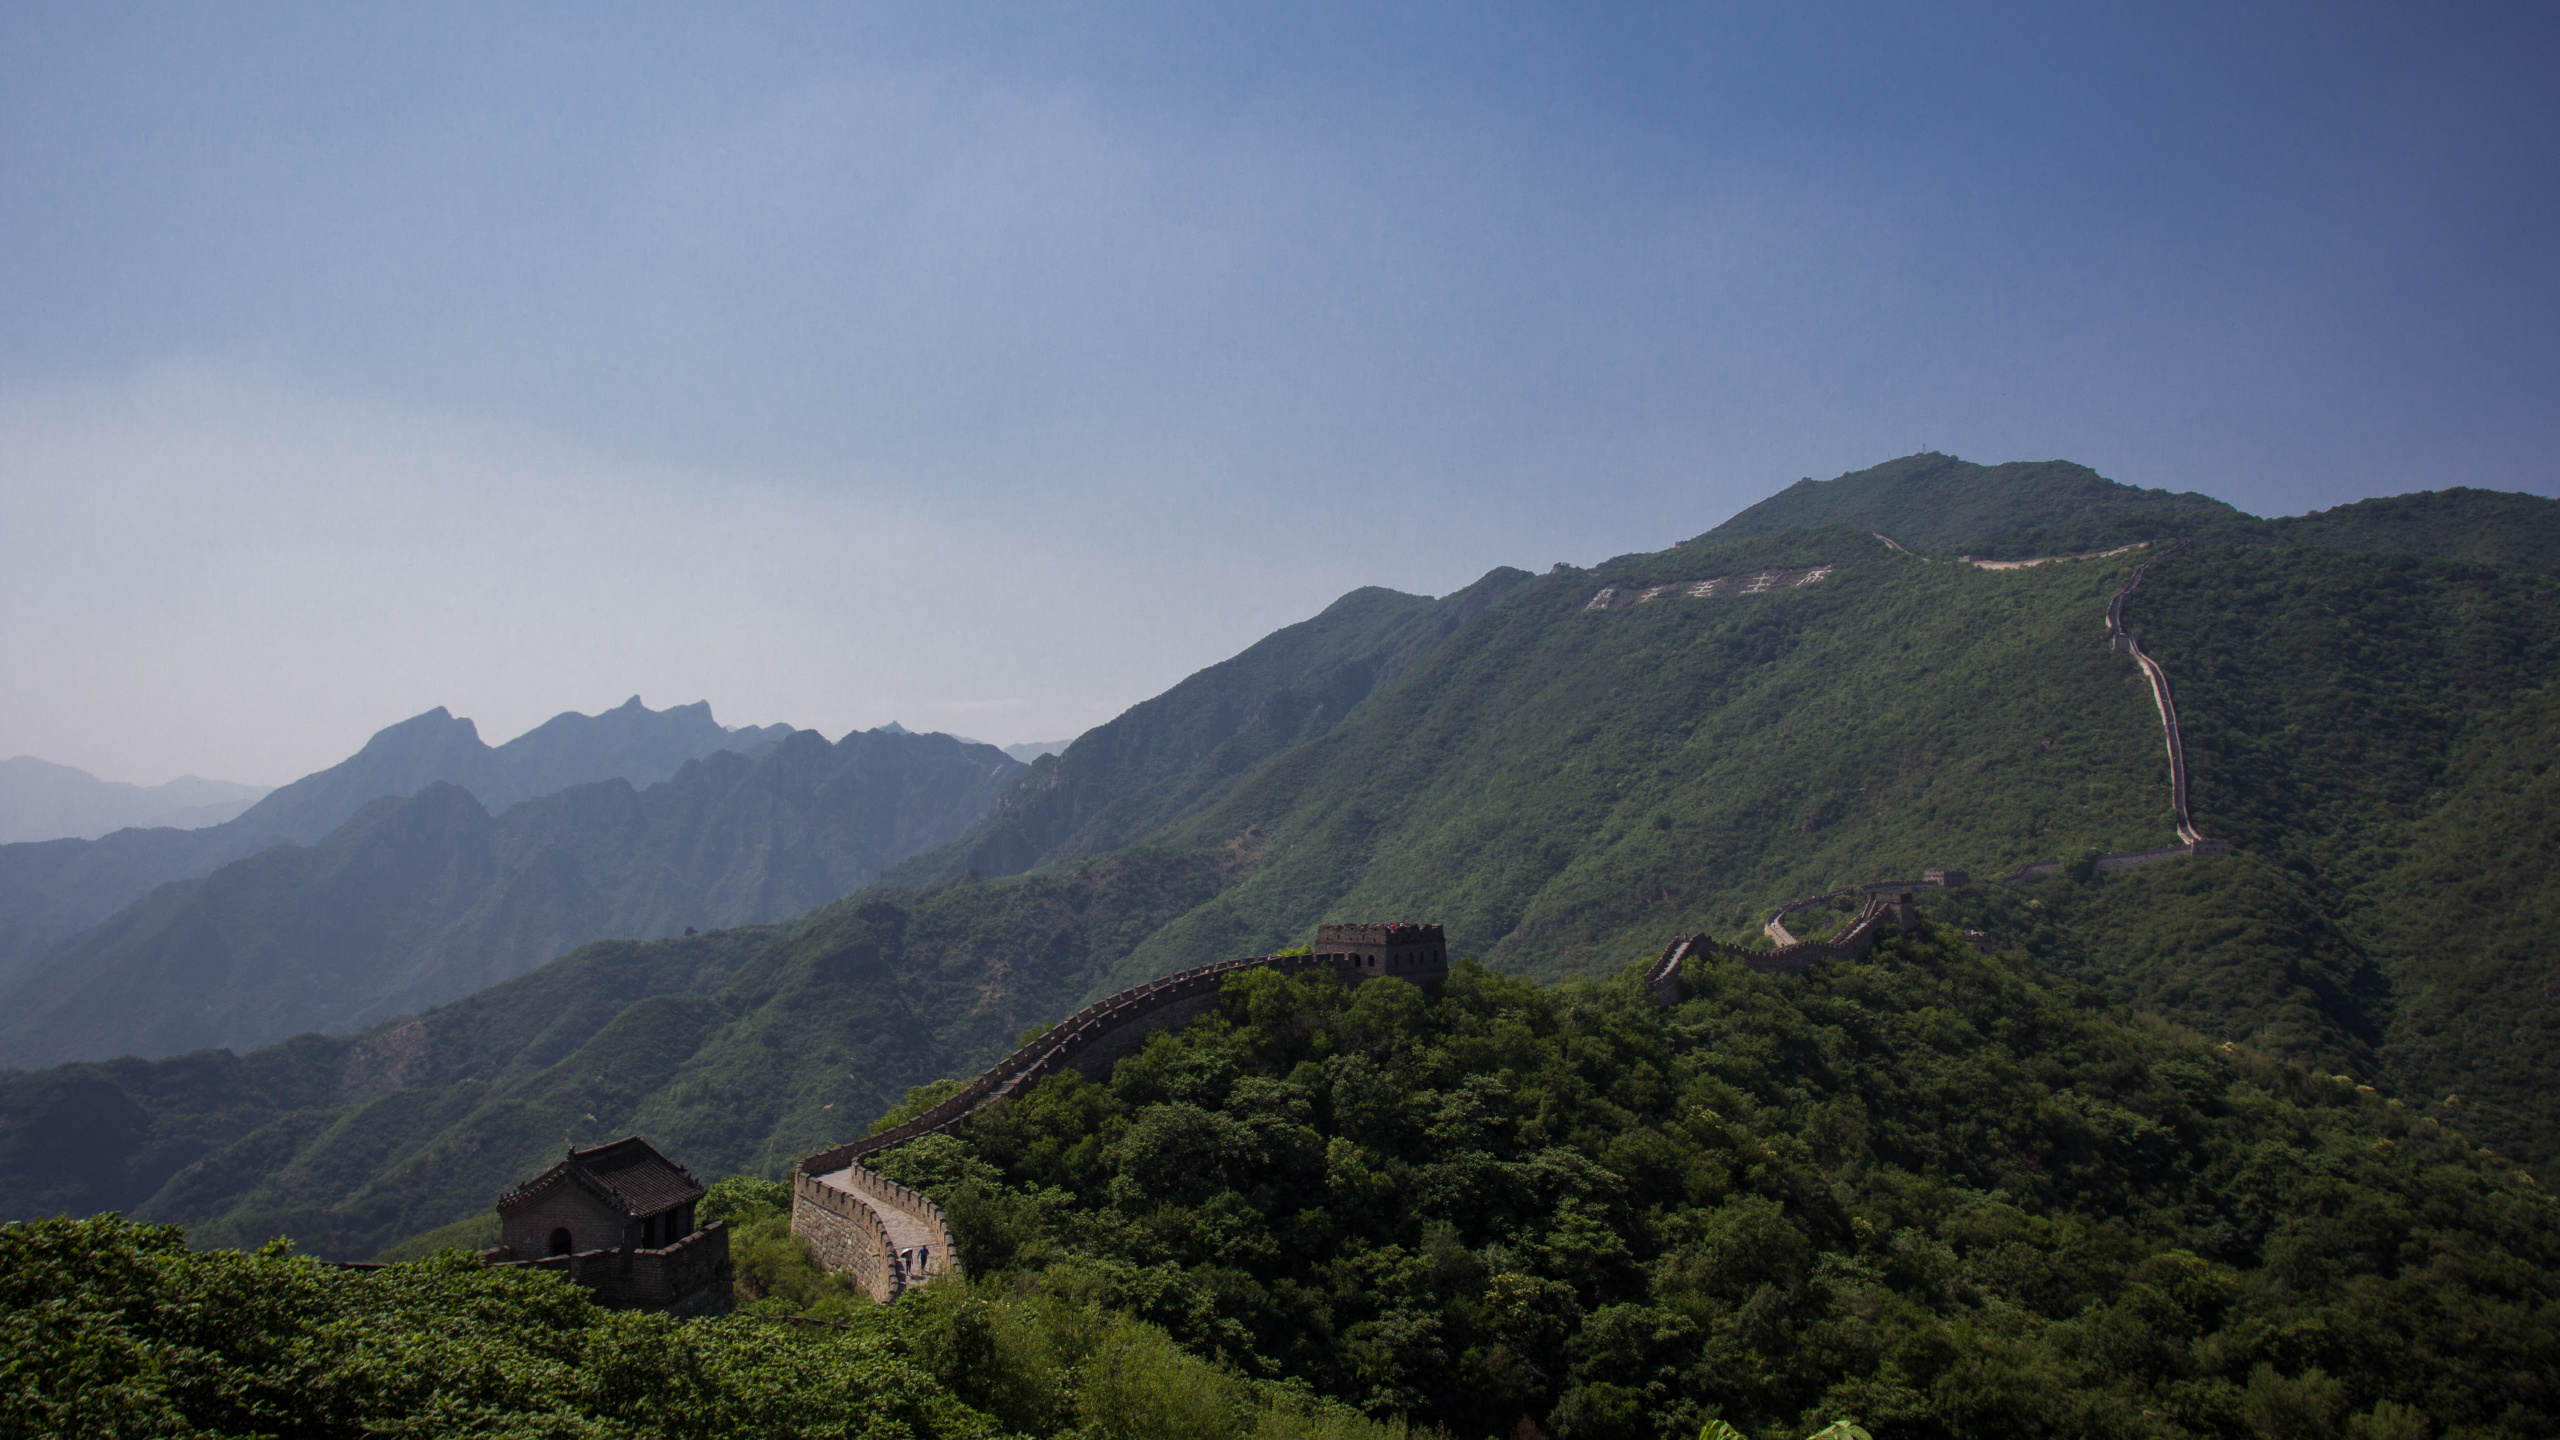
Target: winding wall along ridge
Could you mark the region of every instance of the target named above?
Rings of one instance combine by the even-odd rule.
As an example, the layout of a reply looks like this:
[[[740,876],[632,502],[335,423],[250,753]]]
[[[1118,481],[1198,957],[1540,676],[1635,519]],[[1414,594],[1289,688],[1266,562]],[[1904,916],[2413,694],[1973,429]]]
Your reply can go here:
[[[860,1159],[953,1127],[979,1108],[1067,1067],[1100,1070],[1154,1032],[1206,1012],[1227,976],[1252,968],[1290,972],[1333,965],[1330,958],[1304,954],[1239,958],[1195,967],[1114,994],[1085,1007],[1024,1044],[927,1112],[879,1133],[805,1157],[794,1168],[793,1232],[807,1239],[827,1268],[856,1276],[877,1300],[887,1301],[927,1276],[960,1268],[947,1220],[932,1200],[859,1164]],[[1657,1004],[1680,999],[1679,967],[1691,955],[1707,951],[1727,954],[1764,973],[1797,974],[1820,962],[1863,957],[1888,925],[1906,929],[1918,923],[1910,892],[1940,882],[1934,871],[1929,880],[1879,882],[1828,891],[1782,905],[1763,926],[1777,948],[1760,952],[1703,934],[1676,937],[1648,970],[1644,981]],[[2182,738],[2167,675],[2123,625],[2125,606],[2151,567],[2190,548],[2184,540],[2139,565],[2110,601],[2105,618],[2112,646],[2133,655],[2149,682],[2164,729],[2179,847],[2100,856],[2099,869],[2122,869],[2174,857],[2228,852],[2228,842],[2204,839],[2190,822]],[[1863,892],[1870,898],[1855,923],[1826,940],[1799,941],[1782,924],[1788,913]],[[2001,878],[2009,883],[2060,870],[2060,861],[2024,863]],[[1605,590],[1590,608],[1604,608],[1613,593]],[[1908,555],[1904,548],[1879,533],[1876,538]],[[1962,883],[1954,871],[1944,883]]]
[[[2174,698],[2165,669],[2143,650],[2125,624],[2126,605],[2150,569],[2193,547],[2193,541],[2181,540],[2137,565],[2109,602],[2104,619],[2111,647],[2133,657],[2149,684],[2161,722],[2170,769],[2172,811],[2179,845],[2151,850],[2100,855],[2095,866],[2101,871],[2123,870],[2165,859],[2228,854],[2229,841],[2205,838],[2193,825],[2189,807],[2189,779]],[[2000,877],[2004,883],[2019,884],[2040,875],[2060,872],[2061,860],[2025,862]]]
[[[1155,1031],[1184,1023],[1213,1008],[1226,978],[1247,970],[1347,969],[1333,956],[1302,953],[1239,958],[1196,967],[1122,991],[1086,1007],[1019,1047],[927,1112],[886,1130],[806,1157],[794,1167],[792,1231],[807,1241],[825,1268],[854,1277],[883,1303],[932,1275],[962,1268],[946,1217],[928,1197],[864,1167],[859,1161],[917,1138],[951,1129],[976,1110],[1068,1067],[1099,1073]],[[1908,892],[1873,894],[1860,918],[1836,938],[1785,944],[1773,951],[1752,951],[1704,936],[1680,937],[1647,974],[1656,999],[1678,999],[1678,961],[1703,948],[1728,952],[1766,973],[1798,973],[1821,961],[1864,955],[1886,925],[1917,924]]]
[[[1846,930],[1830,939],[1805,941],[1789,938],[1770,951],[1754,950],[1703,934],[1676,937],[1646,973],[1645,984],[1656,1004],[1670,1005],[1680,999],[1680,965],[1691,955],[1709,951],[1728,955],[1763,973],[1796,974],[1822,962],[1863,957],[1874,946],[1886,925],[1907,929],[1919,923],[1909,890],[1873,891],[1858,919]],[[1785,933],[1778,919],[1788,910],[1854,893],[1869,887],[1850,887],[1790,904],[1772,917],[1767,927],[1774,938]]]
[[[2130,654],[2145,673],[2161,720],[2170,765],[2173,814],[2179,839],[2195,853],[2211,853],[2201,847],[2217,846],[2227,852],[2228,843],[2208,841],[2194,828],[2189,810],[2188,773],[2175,703],[2165,669],[2141,649],[2138,641],[2124,625],[2125,605],[2151,567],[2190,549],[2192,541],[2182,541],[2137,566],[2109,604],[2106,619],[2111,645]]]
[[[958,1124],[979,1107],[1014,1093],[1063,1068],[1098,1069],[1137,1047],[1149,1033],[1190,1019],[1212,1008],[1225,978],[1250,968],[1294,972],[1333,964],[1314,954],[1245,957],[1199,966],[1140,985],[1097,1001],[1031,1039],[930,1110],[885,1131],[803,1158],[793,1170],[793,1232],[808,1239],[826,1268],[856,1276],[877,1300],[886,1301],[931,1275],[961,1268],[945,1216],[931,1200],[858,1164],[861,1159]]]

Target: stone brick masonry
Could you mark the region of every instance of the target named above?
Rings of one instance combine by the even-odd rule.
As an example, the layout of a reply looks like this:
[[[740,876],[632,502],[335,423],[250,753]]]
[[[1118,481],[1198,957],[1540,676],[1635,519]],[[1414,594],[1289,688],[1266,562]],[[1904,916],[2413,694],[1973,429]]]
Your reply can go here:
[[[876,1135],[806,1157],[795,1167],[792,1232],[807,1239],[825,1267],[854,1277],[883,1302],[932,1274],[957,1269],[960,1262],[943,1215],[930,1200],[859,1165],[860,1159],[957,1124],[973,1111],[1068,1067],[1097,1078],[1156,1031],[1179,1026],[1214,1008],[1224,980],[1247,969],[1328,970],[1353,982],[1393,977],[1419,984],[1445,979],[1448,970],[1444,932],[1437,924],[1322,925],[1311,953],[1251,957],[1196,967],[1107,997],[1037,1036],[926,1113]]]

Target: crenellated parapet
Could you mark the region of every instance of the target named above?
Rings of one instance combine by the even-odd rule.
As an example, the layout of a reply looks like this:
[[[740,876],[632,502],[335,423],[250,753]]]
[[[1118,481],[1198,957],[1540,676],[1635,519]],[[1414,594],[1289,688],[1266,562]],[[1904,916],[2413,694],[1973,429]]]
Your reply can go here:
[[[1823,940],[1800,941],[1790,938],[1770,951],[1755,950],[1702,934],[1676,937],[1647,972],[1644,983],[1655,1003],[1668,1006],[1681,1000],[1680,967],[1690,956],[1710,951],[1734,957],[1756,971],[1777,974],[1799,974],[1819,963],[1863,958],[1880,939],[1884,928],[1914,929],[1921,923],[1910,890],[1874,890],[1858,918],[1839,934]],[[1778,913],[1860,892],[1858,887],[1800,900]],[[1769,926],[1776,934],[1785,934],[1774,915]]]
[[[1225,960],[1174,973],[1096,1001],[1036,1036],[926,1112],[878,1133],[805,1157],[795,1166],[792,1232],[807,1238],[826,1269],[851,1275],[882,1302],[931,1275],[961,1268],[943,1212],[923,1195],[861,1166],[860,1160],[957,1125],[976,1110],[1069,1068],[1098,1078],[1155,1032],[1187,1023],[1215,1007],[1225,979],[1247,970],[1330,971],[1350,982],[1392,977],[1423,985],[1446,977],[1448,967],[1442,926],[1397,924],[1321,926],[1313,952]]]
[[[850,1276],[880,1303],[895,1299],[909,1283],[897,1258],[899,1247],[879,1209],[849,1187],[831,1185],[801,1169],[793,1174],[792,1235],[806,1242],[818,1263],[829,1272]]]

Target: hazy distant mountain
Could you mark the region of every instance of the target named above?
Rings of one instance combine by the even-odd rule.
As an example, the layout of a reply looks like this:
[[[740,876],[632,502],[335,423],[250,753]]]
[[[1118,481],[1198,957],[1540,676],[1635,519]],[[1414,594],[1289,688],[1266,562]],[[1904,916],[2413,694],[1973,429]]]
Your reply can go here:
[[[1046,742],[1028,742],[1000,747],[1010,757],[1026,765],[1042,756],[1061,753],[1074,742],[1072,738]]]
[[[453,717],[443,706],[380,731],[350,760],[281,788],[243,817],[283,839],[308,840],[330,832],[372,798],[413,794],[431,783],[444,782],[467,790],[492,812],[569,786],[617,778],[642,786],[666,779],[687,761],[721,750],[745,751],[793,733],[788,724],[728,730],[714,721],[707,701],[650,712],[637,696],[595,717],[568,711],[494,749],[482,742],[472,720]]]
[[[0,982],[23,970],[45,948],[93,925],[167,881],[197,877],[279,843],[316,841],[344,824],[367,802],[386,796],[409,796],[436,782],[460,786],[493,811],[577,784],[620,778],[640,787],[666,779],[687,761],[723,750],[748,751],[791,734],[789,725],[727,729],[715,722],[706,701],[652,712],[636,697],[597,717],[567,712],[498,747],[485,745],[470,720],[453,717],[442,707],[379,731],[350,759],[272,791],[233,820],[199,830],[123,829],[94,840],[68,839],[0,845]]]
[[[622,779],[579,785],[519,803],[496,816],[461,786],[435,781],[410,796],[378,798],[317,844],[275,846],[200,878],[166,886],[49,952],[0,997],[0,1064],[38,1065],[135,1053],[158,1056],[211,1045],[243,1050],[310,1030],[344,1030],[480,990],[591,940],[666,936],[795,916],[869,882],[895,860],[959,836],[1023,769],[998,751],[945,736],[857,732],[835,745],[805,730],[746,755],[725,751],[686,763],[672,779],[641,789]]]
[[[93,838],[130,826],[194,829],[219,824],[239,816],[272,788],[184,776],[154,787],[99,779],[86,771],[25,755],[0,761],[0,843],[69,838]]]

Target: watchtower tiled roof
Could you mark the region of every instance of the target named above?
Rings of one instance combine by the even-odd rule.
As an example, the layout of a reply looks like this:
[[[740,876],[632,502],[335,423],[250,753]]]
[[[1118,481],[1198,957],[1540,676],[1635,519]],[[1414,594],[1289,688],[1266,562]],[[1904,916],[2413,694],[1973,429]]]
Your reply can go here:
[[[500,1196],[496,1205],[503,1213],[561,1184],[577,1184],[623,1214],[636,1219],[659,1214],[701,1197],[707,1191],[685,1168],[668,1159],[638,1135],[583,1150],[572,1149],[564,1160]]]

